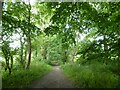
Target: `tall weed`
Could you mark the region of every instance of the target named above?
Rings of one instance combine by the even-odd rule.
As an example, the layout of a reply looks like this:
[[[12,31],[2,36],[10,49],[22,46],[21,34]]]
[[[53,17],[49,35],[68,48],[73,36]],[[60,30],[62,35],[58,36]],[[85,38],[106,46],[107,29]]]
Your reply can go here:
[[[75,84],[76,85],[79,87],[83,88],[87,87],[88,88],[113,88],[118,86],[118,75],[115,74],[109,70],[108,69],[106,65],[102,64],[96,62],[96,63],[88,65],[73,64],[69,64],[63,65],[61,67],[67,76],[71,78]]]

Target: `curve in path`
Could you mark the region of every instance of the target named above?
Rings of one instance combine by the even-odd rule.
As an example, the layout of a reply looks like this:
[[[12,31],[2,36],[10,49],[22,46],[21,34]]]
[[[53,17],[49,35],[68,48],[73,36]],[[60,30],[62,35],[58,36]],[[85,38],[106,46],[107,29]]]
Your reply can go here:
[[[74,86],[71,81],[66,78],[68,77],[65,77],[63,73],[60,69],[59,66],[54,66],[52,71],[46,75],[42,78],[35,81],[28,87],[33,88],[74,88]]]

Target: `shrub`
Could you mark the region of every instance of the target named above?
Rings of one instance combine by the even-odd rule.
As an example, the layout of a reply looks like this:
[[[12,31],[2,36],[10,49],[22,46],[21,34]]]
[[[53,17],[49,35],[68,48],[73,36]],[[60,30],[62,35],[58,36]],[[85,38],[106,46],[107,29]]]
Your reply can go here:
[[[34,80],[38,78],[40,78],[49,71],[51,70],[51,68],[48,64],[47,66],[44,62],[33,62],[32,61],[31,66],[29,70],[24,70],[18,67],[16,67],[16,70],[15,68],[10,76],[4,71],[2,71],[3,75],[2,73],[2,78],[3,86],[1,87],[6,88],[13,88],[18,87],[16,88],[21,87],[26,87]]]
[[[117,87],[118,85],[118,76],[110,71],[111,70],[106,70],[108,69],[104,67],[108,67],[99,63],[94,64],[96,63],[88,65],[73,64],[69,64],[63,65],[61,67],[67,76],[69,76],[73,81],[74,83],[75,81],[75,85],[79,86],[77,87],[81,87],[86,88],[84,87],[91,88],[106,88]]]

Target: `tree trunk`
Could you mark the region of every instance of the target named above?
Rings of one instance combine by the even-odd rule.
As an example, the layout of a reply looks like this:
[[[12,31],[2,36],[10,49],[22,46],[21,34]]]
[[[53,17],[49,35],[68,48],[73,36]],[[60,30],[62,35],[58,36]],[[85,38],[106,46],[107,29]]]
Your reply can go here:
[[[23,46],[22,37],[20,37],[21,50],[20,57],[20,62],[24,69],[25,66],[24,64],[23,53]]]
[[[28,28],[28,44],[29,48],[28,48],[29,50],[28,55],[29,53],[28,58],[27,68],[28,70],[31,62],[31,28]],[[31,13],[30,15],[31,9],[30,0],[29,1],[29,6],[28,11],[29,15],[28,20],[28,26],[30,23]]]
[[[29,52],[28,59],[28,61],[27,68],[28,70],[31,62],[31,39],[29,35],[28,41],[29,46],[29,50],[28,54]]]
[[[2,17],[2,10],[4,2],[1,2],[0,0],[0,23],[1,25]]]
[[[43,51],[42,52],[43,58],[44,60],[47,59],[47,47],[44,47]]]
[[[7,47],[2,46],[2,51],[4,55],[6,64],[5,70],[6,72],[8,68],[9,72],[9,76],[11,73],[11,69],[9,65],[9,60],[10,58],[9,53],[10,55],[9,51],[6,50],[9,50],[5,48]]]
[[[24,69],[26,69],[27,65],[26,66],[27,54],[28,49],[27,46],[26,46],[24,54],[25,55],[24,58]]]
[[[64,65],[67,61],[67,49],[64,54],[64,63],[63,61]]]
[[[27,56],[27,45],[24,53],[25,54],[24,59],[26,62]]]
[[[13,55],[12,54],[10,55],[11,59],[11,70],[13,66]]]
[[[37,48],[36,46],[36,53],[35,51],[36,58],[38,56],[37,53],[38,55]]]
[[[105,54],[104,59],[105,57],[105,61],[104,61],[106,65],[108,62],[108,53],[109,55],[108,49],[107,40],[106,42],[107,39],[105,35],[104,36],[104,50]]]

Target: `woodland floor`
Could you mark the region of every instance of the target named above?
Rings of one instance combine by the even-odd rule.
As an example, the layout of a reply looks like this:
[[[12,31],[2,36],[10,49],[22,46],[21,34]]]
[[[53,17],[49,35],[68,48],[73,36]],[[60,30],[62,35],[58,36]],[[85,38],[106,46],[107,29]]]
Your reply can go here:
[[[59,66],[54,66],[51,72],[44,76],[40,79],[33,81],[31,85],[30,84],[29,88],[74,88],[74,86],[72,82],[66,77],[62,71],[61,71]]]

